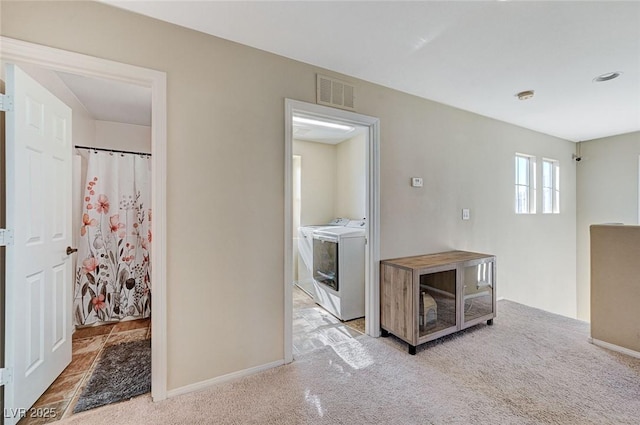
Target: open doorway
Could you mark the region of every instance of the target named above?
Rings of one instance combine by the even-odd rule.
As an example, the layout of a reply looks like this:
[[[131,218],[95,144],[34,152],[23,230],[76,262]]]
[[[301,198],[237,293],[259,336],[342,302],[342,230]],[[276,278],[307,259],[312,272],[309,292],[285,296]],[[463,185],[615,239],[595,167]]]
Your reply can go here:
[[[106,81],[130,84],[138,88],[143,87],[148,93],[150,126],[144,130],[148,149],[136,149],[137,156],[153,152],[153,158],[146,157],[152,171],[149,177],[153,193],[148,194],[147,202],[150,206],[149,211],[154,210],[154,220],[150,229],[153,234],[153,242],[146,238],[149,249],[152,242],[154,247],[147,254],[154,265],[149,274],[154,290],[153,300],[148,300],[142,309],[153,310],[153,332],[147,314],[133,315],[136,321],[122,322],[119,329],[112,325],[107,332],[95,332],[105,336],[103,341],[117,333],[131,331],[148,338],[153,333],[153,366],[151,370],[152,395],[155,401],[166,398],[166,330],[165,305],[166,248],[164,244],[165,230],[165,203],[166,183],[163,177],[166,173],[166,113],[165,94],[166,86],[164,73],[149,70],[73,53],[3,38],[2,43],[2,61],[43,68],[48,72],[57,73],[60,78],[66,77],[79,79],[102,78]],[[6,340],[3,344],[3,350],[7,353],[6,366],[11,367],[16,355],[10,349],[17,337],[12,326],[20,317],[7,318]],[[8,383],[5,393],[5,410],[12,409],[18,413],[27,407],[14,404],[12,383]],[[100,127],[111,127],[111,131],[122,132],[128,124],[120,124],[101,122]],[[95,306],[100,306],[106,296],[103,292],[88,300]],[[73,140],[74,145],[98,147],[92,142]],[[137,288],[132,281],[129,290],[141,296],[144,288]],[[111,146],[106,154],[126,154],[112,151],[127,150]],[[109,204],[97,199],[103,210]],[[95,148],[84,153],[97,155]],[[109,202],[117,209],[119,200]],[[100,317],[102,323],[113,317]],[[74,273],[85,264],[73,267]],[[8,292],[6,302],[12,303]],[[85,325],[91,324],[92,320],[85,320]],[[7,263],[11,268],[11,260],[7,257]],[[7,285],[15,284],[8,278]],[[69,300],[68,305],[73,306],[73,301]],[[94,202],[87,205],[95,208]],[[94,328],[87,328],[91,334]],[[74,219],[72,227],[77,227]],[[108,220],[108,225],[112,225],[112,220]],[[95,340],[89,345],[97,345]],[[116,223],[117,229],[122,228]]]
[[[323,346],[350,339],[361,333],[377,336],[379,331],[378,250],[378,119],[322,106],[286,100],[285,240],[285,361]]]
[[[151,334],[151,261],[152,221],[150,177],[151,173],[151,92],[149,88],[98,78],[63,72],[49,71],[51,78],[58,79],[78,102],[74,102],[74,127],[84,124],[95,131],[74,138],[74,159],[72,216],[73,247],[78,250],[72,259],[75,264],[72,275],[72,318],[74,327],[71,363],[36,402],[33,407],[45,408],[51,400],[64,400],[57,403],[58,415],[66,418],[76,413],[150,392]],[[107,374],[104,369],[112,370]]]
[[[304,354],[328,344],[338,344],[365,332],[365,255],[366,207],[366,146],[368,142],[368,128],[360,125],[348,125],[322,118],[313,118],[294,112],[293,119],[292,163],[293,235],[293,356]]]

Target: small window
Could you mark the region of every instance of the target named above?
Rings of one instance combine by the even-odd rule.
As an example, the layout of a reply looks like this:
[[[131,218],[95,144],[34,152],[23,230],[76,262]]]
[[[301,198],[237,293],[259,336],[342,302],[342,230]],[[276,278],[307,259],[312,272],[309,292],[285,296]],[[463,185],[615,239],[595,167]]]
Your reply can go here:
[[[535,157],[522,154],[516,154],[515,159],[515,212],[518,214],[532,214],[536,213],[536,164]]]
[[[552,214],[550,213],[558,214],[560,210],[559,205],[560,194],[559,190],[559,162],[551,159],[543,159],[542,164],[542,212]]]

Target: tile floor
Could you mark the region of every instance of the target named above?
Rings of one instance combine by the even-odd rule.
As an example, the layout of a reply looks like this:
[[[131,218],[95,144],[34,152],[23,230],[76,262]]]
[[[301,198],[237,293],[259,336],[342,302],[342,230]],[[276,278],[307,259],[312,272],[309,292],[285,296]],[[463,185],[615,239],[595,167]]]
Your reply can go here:
[[[334,346],[347,342],[364,333],[364,318],[358,319],[346,322],[342,322],[318,305],[303,291],[294,285],[293,296],[293,356],[305,354],[328,345]]]
[[[72,340],[72,361],[63,372],[36,402],[32,408],[42,408],[46,410],[55,408],[56,418],[24,418],[18,422],[18,425],[37,425],[49,423],[71,416],[77,400],[92,372],[99,355],[105,347],[125,342],[151,338],[150,319],[136,320],[79,329],[74,332]]]

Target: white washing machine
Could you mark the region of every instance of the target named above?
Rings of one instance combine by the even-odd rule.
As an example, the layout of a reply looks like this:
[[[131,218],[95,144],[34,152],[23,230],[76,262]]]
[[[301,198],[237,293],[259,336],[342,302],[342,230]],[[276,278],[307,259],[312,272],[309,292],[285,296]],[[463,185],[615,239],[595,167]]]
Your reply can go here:
[[[351,220],[345,227],[321,228],[313,232],[313,280],[316,296],[316,302],[340,320],[345,321],[365,316],[365,244],[366,224],[364,220]]]
[[[349,220],[344,218],[335,218],[326,224],[302,226],[298,228],[298,275],[295,284],[316,301],[316,293],[312,276],[313,258],[313,233],[318,230],[329,227],[344,226],[349,223]]]

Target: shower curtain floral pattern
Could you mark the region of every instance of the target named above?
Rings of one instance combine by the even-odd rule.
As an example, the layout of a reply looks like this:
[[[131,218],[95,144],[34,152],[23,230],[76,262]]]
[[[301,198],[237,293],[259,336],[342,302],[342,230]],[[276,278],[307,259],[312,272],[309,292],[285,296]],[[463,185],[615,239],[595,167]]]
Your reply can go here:
[[[87,181],[84,188],[82,220],[80,233],[74,302],[74,322],[79,326],[118,321],[127,318],[148,318],[151,312],[150,251],[152,237],[151,230],[152,212],[150,208],[150,158],[137,155],[91,151],[88,158]]]

